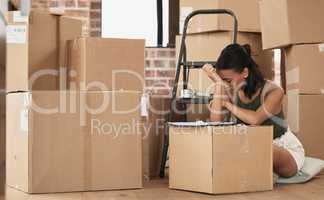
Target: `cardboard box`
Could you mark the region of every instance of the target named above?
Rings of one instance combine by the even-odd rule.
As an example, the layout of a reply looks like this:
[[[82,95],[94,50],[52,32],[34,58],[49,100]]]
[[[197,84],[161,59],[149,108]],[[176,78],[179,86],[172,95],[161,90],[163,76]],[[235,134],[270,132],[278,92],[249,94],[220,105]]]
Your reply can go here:
[[[5,20],[0,18],[0,188],[1,186],[2,188],[1,182],[2,184],[2,175],[1,171],[4,167],[5,157],[5,71],[6,51],[5,53],[6,45],[6,35]],[[1,3],[0,4],[0,8],[4,10],[6,10],[2,7],[5,6],[5,2]],[[2,194],[1,192],[1,187],[0,189],[0,194]]]
[[[9,12],[7,16],[7,69],[6,73],[7,77],[6,86],[7,92],[39,90],[57,90],[60,88],[59,81],[60,64],[62,64],[65,57],[63,50],[66,46],[67,40],[82,36],[81,35],[83,23],[79,20],[73,20],[67,17],[63,17],[59,15],[55,15],[44,11],[32,11],[29,17],[22,17],[18,11]]]
[[[232,42],[232,36],[231,32],[223,31],[222,32],[218,32],[203,34],[188,35],[186,39],[187,55],[187,61],[217,61],[220,54],[223,49]],[[261,35],[253,33],[244,33],[240,32],[238,35],[238,44],[250,44],[252,56],[257,64],[259,65],[261,71],[266,79],[273,80],[274,76],[274,51],[263,51],[262,48]],[[208,93],[212,92],[212,82],[203,71],[204,70],[190,70],[189,79],[189,87],[197,91]],[[181,36],[177,36],[176,53],[178,58],[180,48],[180,44]],[[182,72],[181,72],[179,80],[182,80]]]
[[[160,165],[161,165],[162,153],[164,141],[164,136],[167,117],[169,113],[170,109],[171,98],[165,96],[158,95],[154,95],[147,96],[148,100],[146,114],[142,115],[143,125],[143,162],[144,176],[147,181],[159,175]],[[177,104],[177,108],[180,112],[175,114],[173,117],[173,121],[184,121],[185,117],[182,112],[184,111],[180,104]]]
[[[7,170],[6,177],[7,185],[28,193],[48,193],[103,190],[142,188],[142,141],[139,109],[141,93],[137,92],[86,92],[40,91],[34,91],[27,93],[12,93],[7,95],[7,159],[6,166]]]
[[[230,9],[234,12],[238,19],[239,31],[250,32],[261,32],[260,22],[259,15],[259,6],[258,4],[260,0],[246,0],[242,1],[234,0],[180,0],[180,33],[182,33],[185,19],[190,13],[196,10],[203,9]],[[189,22],[188,33],[198,33],[214,31],[223,30],[233,30],[233,17],[226,15],[203,15],[199,16],[196,16]]]
[[[3,164],[4,164],[5,160],[5,126],[5,107],[5,99],[6,97],[4,92],[0,90],[0,169]]]
[[[324,81],[323,77],[324,71],[323,67],[324,63],[324,44],[306,44],[304,45],[295,45],[285,49],[286,75],[286,86],[287,90],[298,89],[300,94],[324,94]]]
[[[288,109],[287,120],[289,125],[291,129],[297,136],[301,142],[304,146],[307,156],[309,156],[324,159],[324,145],[323,147],[324,139],[324,135],[323,131],[324,127],[324,121],[323,117],[324,109],[324,95],[300,95],[298,90],[290,90],[287,92],[288,104]]]
[[[288,46],[293,44],[314,43],[319,43],[324,42],[324,29],[322,20],[324,17],[323,8],[324,10],[324,2],[320,0],[270,0],[272,1],[264,0],[260,2],[260,15],[262,35],[263,45],[263,49],[270,49]]]
[[[168,112],[170,108],[170,98],[161,97],[156,95],[149,97],[149,105],[148,109],[147,116],[143,116],[143,125],[144,129],[143,134],[143,164],[144,176],[147,181],[153,178],[158,176],[160,168],[161,161],[162,155],[163,141],[165,122]]]
[[[4,164],[6,159],[4,158],[6,158],[5,141],[6,141],[5,138],[5,116],[1,116],[0,114],[0,146],[1,144],[0,149],[0,169]]]
[[[5,90],[1,89],[0,90],[0,114],[1,116],[5,116],[6,112],[6,98],[5,94],[6,96]]]
[[[5,74],[6,70],[5,67],[0,67],[0,90],[5,90],[2,92],[5,92],[6,78]]]
[[[182,125],[178,126],[170,125],[170,157],[169,188],[214,194],[250,192],[272,190],[273,188],[273,172],[272,149],[272,135],[273,129],[271,126],[265,127],[229,126],[195,125]]]
[[[70,89],[93,90],[117,90],[121,89],[142,91],[144,87],[144,54],[145,40],[125,39],[90,38],[80,38],[70,42],[70,53],[69,70],[68,83]],[[72,77],[71,73],[74,74]]]

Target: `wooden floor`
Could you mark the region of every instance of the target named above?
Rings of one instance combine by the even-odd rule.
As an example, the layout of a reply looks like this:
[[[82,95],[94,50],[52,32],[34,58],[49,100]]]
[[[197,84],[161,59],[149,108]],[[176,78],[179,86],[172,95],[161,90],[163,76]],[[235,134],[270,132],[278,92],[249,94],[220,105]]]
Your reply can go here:
[[[206,200],[210,199],[217,200],[324,200],[324,172],[319,176],[312,181],[306,184],[294,185],[277,185],[273,191],[265,192],[240,194],[226,195],[209,195],[197,193],[173,190],[168,189],[168,182],[166,179],[162,180],[155,180],[145,183],[144,189],[137,190],[96,192],[76,193],[61,194],[41,195],[28,195],[10,188],[6,188],[6,194],[2,195],[0,199],[11,200],[140,200],[181,200]]]

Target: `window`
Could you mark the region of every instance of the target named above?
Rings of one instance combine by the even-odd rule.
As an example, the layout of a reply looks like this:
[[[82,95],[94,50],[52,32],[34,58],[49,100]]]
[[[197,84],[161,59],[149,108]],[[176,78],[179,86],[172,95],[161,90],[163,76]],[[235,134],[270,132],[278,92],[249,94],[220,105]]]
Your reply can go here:
[[[129,0],[103,0],[102,3],[102,37],[117,38],[145,39],[146,39],[146,46],[158,46],[158,23],[157,0],[143,0],[139,1]],[[162,0],[163,6],[163,33],[161,33],[163,36],[163,46],[167,46],[169,39],[169,0]]]

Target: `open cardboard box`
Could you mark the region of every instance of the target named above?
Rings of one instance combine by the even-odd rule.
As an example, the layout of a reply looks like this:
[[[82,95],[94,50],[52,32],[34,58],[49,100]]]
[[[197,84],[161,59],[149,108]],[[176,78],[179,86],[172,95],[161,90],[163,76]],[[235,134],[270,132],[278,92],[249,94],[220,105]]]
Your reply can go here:
[[[221,124],[215,123],[184,122],[182,123],[170,123],[169,133],[170,139],[170,152],[169,187],[173,189],[185,190],[213,194],[236,193],[247,192],[264,191],[273,189],[273,171],[272,150],[273,126],[256,126],[256,127],[241,125],[234,125],[230,123]]]

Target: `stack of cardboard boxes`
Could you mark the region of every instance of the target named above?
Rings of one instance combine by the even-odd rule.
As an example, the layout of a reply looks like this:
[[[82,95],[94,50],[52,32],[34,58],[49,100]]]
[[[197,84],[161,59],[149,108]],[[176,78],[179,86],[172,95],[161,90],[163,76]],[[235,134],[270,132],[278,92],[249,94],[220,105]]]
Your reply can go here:
[[[69,42],[68,48],[70,53],[68,62],[70,67],[68,69],[68,88],[71,90],[77,89],[78,90],[98,92],[103,90],[106,91],[126,90],[144,91],[144,44],[142,40],[111,39],[95,38],[80,38]],[[140,118],[135,121],[140,121],[142,134],[143,150],[143,174],[146,181],[158,176],[162,153],[162,147],[165,124],[165,119],[170,109],[170,98],[157,95],[144,94],[139,100],[129,103],[135,105],[140,103]],[[132,119],[127,112],[121,112],[125,119]],[[128,102],[130,101],[125,95],[125,99],[118,100]],[[129,93],[125,91],[122,93],[126,94]]]
[[[266,49],[281,48],[284,52],[285,58],[287,105],[287,117],[291,130],[296,134],[303,144],[306,151],[306,155],[324,159],[324,140],[323,127],[324,123],[323,119],[324,111],[324,82],[323,78],[324,52],[324,30],[322,20],[324,16],[322,11],[324,8],[324,2],[317,0],[299,0],[267,1],[265,0],[260,3],[261,17],[261,23],[263,38],[263,47]]]
[[[184,20],[190,12],[200,9],[231,9],[236,15],[238,19],[238,44],[250,44],[252,55],[266,79],[273,80],[274,76],[274,53],[270,50],[262,50],[262,42],[259,15],[259,4],[260,0],[247,0],[243,1],[231,0],[204,0],[200,1],[190,0],[180,0],[180,31],[182,31]],[[198,15],[189,22],[188,35],[186,40],[187,54],[187,61],[216,61],[221,52],[227,45],[231,44],[232,40],[233,20],[231,16],[225,15]],[[197,92],[202,92],[203,94],[212,92],[212,83],[202,70],[191,70],[189,76],[189,88],[190,88]],[[191,106],[191,112],[189,115],[188,119],[192,121],[199,120],[205,120],[209,118],[208,112],[208,108],[201,108],[201,106]],[[177,47],[177,56],[179,54],[181,35],[177,37],[176,49]],[[197,112],[206,113],[204,114],[197,114]],[[182,80],[182,74],[181,72],[180,80]]]
[[[83,23],[75,19],[40,11],[33,11],[28,18],[23,17],[17,12],[10,12],[7,17],[7,84],[6,133],[7,137],[6,146],[6,181],[8,186],[30,193],[45,193],[121,189],[142,188],[142,129],[140,113],[140,107],[143,85],[135,81],[143,80],[144,66],[144,40],[131,40],[92,38],[82,38]]]
[[[91,190],[140,188],[142,184],[142,173],[146,179],[150,179],[158,175],[160,163],[165,118],[169,109],[170,98],[166,97],[148,95],[143,101],[142,94],[144,87],[144,40],[89,38],[81,38],[84,25],[82,21],[69,17],[57,15],[39,11],[33,11],[28,18],[21,17],[20,12],[10,12],[7,17],[8,31],[7,52],[7,99],[12,102],[7,107],[7,156],[7,185],[31,193],[59,192]],[[113,138],[120,132],[134,133],[133,136],[119,137],[115,144],[109,145],[110,134]],[[95,141],[90,138],[89,133],[97,135],[102,140],[102,144],[94,146]],[[1,111],[5,111],[5,91],[0,98]],[[5,119],[1,117],[1,136],[5,137]],[[103,103],[104,108],[98,114],[94,108],[101,107]],[[73,168],[77,168],[81,166],[79,171],[72,173]],[[72,148],[76,149],[64,156],[64,151],[69,152]],[[27,135],[18,133],[30,133],[27,137],[17,137]],[[43,151],[42,156],[33,156]],[[123,159],[131,156],[133,160]],[[123,151],[121,146],[128,146]],[[46,147],[50,139],[51,145]],[[5,162],[4,155],[0,159]],[[70,157],[76,158],[69,162]],[[38,173],[39,168],[45,168]],[[68,178],[73,181],[63,181]],[[43,136],[39,139],[41,131]],[[143,141],[143,153],[141,147]],[[5,139],[1,140],[5,144]],[[21,174],[15,172],[19,170]],[[66,140],[62,141],[65,136]]]

